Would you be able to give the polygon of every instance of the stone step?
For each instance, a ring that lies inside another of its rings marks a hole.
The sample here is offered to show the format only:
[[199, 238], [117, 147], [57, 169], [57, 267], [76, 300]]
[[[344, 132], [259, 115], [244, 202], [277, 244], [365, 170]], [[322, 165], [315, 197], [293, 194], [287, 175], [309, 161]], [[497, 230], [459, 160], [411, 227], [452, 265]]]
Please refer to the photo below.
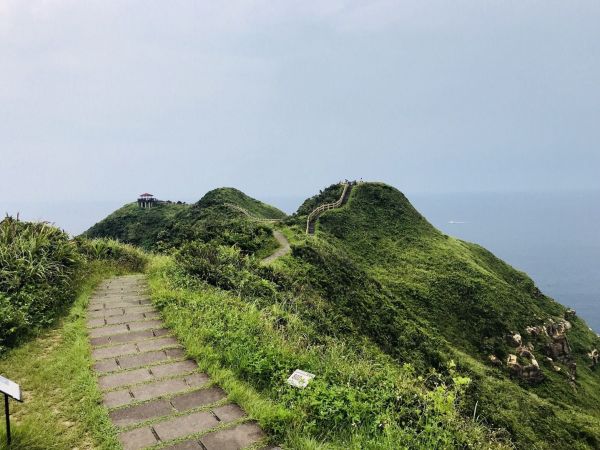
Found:
[[103, 317], [91, 318], [87, 321], [88, 328], [95, 328], [110, 325], [149, 320], [150, 319], [155, 320], [160, 318], [160, 315], [156, 312], [133, 312], [131, 313], [125, 314], [118, 316]]
[[170, 348], [180, 347], [178, 341], [173, 337], [168, 336], [166, 337], [162, 337], [144, 340], [137, 340], [130, 342], [104, 347], [97, 348], [92, 351], [92, 358], [97, 361], [108, 358], [124, 357], [133, 354], [138, 354], [151, 351], [155, 351]]
[[238, 405], [227, 403], [227, 395], [220, 387], [212, 385], [208, 376], [200, 372], [197, 363], [185, 358], [185, 351], [165, 326], [147, 296], [143, 276], [125, 276], [115, 278], [101, 285], [91, 299], [88, 309], [88, 330], [95, 370], [98, 375], [98, 384], [103, 392], [103, 401], [113, 424], [121, 430], [119, 438], [125, 450], [135, 450], [153, 447], [176, 449], [216, 450], [241, 449], [261, 442], [266, 436], [257, 424], [249, 422], [245, 412]]
[[154, 312], [155, 310], [154, 306], [142, 305], [137, 306], [132, 306], [128, 308], [112, 308], [93, 311], [89, 312], [88, 315], [89, 318], [106, 318], [116, 316], [121, 316], [126, 313], [135, 313]]
[[134, 331], [113, 335], [109, 335], [90, 339], [90, 342], [93, 347], [98, 347], [102, 346], [113, 345], [129, 342], [135, 342], [143, 340], [147, 340], [158, 337], [161, 337], [169, 334], [169, 330], [165, 328], [152, 328], [154, 329]]
[[113, 423], [118, 426], [122, 427], [139, 424], [148, 420], [167, 416], [195, 409], [216, 403], [226, 399], [226, 393], [221, 389], [217, 387], [212, 387], [173, 396], [169, 399], [164, 398], [126, 407], [111, 411], [109, 415]]

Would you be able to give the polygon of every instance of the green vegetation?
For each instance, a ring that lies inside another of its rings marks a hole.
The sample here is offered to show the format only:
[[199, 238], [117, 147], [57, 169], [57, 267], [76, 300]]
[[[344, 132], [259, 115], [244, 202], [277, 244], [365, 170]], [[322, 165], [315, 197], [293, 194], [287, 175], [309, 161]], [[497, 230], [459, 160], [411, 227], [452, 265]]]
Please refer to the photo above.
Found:
[[[0, 359], [0, 373], [19, 382], [22, 386], [24, 403], [11, 402], [11, 428], [13, 440], [10, 450], [59, 450], [75, 448], [115, 449], [119, 445], [105, 410], [101, 403], [101, 397], [96, 380], [90, 369], [92, 365], [86, 322], [86, 309], [89, 295], [97, 283], [108, 276], [126, 272], [112, 264], [105, 262], [93, 262], [88, 267], [88, 274], [78, 296], [65, 317], [59, 319], [55, 326], [42, 332], [39, 337], [5, 353]], [[6, 449], [5, 431], [3, 425], [0, 429], [0, 450]]]
[[164, 250], [176, 247], [191, 240], [211, 241], [217, 239], [226, 245], [238, 245], [246, 253], [255, 252], [264, 247], [275, 249], [277, 245], [268, 226], [249, 222], [242, 213], [226, 206], [227, 202], [244, 208], [256, 217], [267, 218], [284, 218], [286, 213], [249, 197], [238, 190], [231, 188], [220, 188], [209, 192], [195, 204], [189, 205], [174, 203], [158, 203], [154, 208], [144, 209], [138, 207], [136, 203], [127, 204], [87, 230], [84, 234], [88, 238], [107, 237], [138, 246], [146, 250]]
[[525, 333], [526, 326], [539, 326], [551, 320], [560, 321], [565, 314], [565, 308], [539, 292], [530, 278], [504, 263], [482, 248], [444, 235], [432, 227], [397, 190], [382, 184], [366, 184], [355, 187], [348, 206], [325, 214], [320, 220], [318, 238], [295, 247], [293, 256], [311, 264], [310, 282], [346, 317], [350, 317], [360, 330], [376, 341], [384, 351], [402, 362], [409, 362], [423, 369], [432, 366], [445, 373], [448, 359], [455, 361], [460, 372], [471, 377], [464, 413], [475, 411], [484, 422], [507, 430], [519, 446], [536, 446], [540, 448], [600, 447], [600, 375], [591, 368], [586, 353], [599, 345], [599, 340], [579, 317], [570, 319], [572, 329], [569, 333], [572, 357], [577, 364], [577, 380], [573, 384], [568, 381], [568, 366], [554, 361], [563, 373], [556, 373], [548, 364], [540, 369], [547, 379], [537, 386], [509, 377], [508, 371], [490, 367], [488, 356], [494, 354], [503, 360], [516, 350], [506, 344], [505, 335], [520, 331], [526, 344], [532, 344], [538, 361], [544, 361], [545, 346], [550, 338], [530, 336]]
[[[355, 185], [346, 206], [322, 214], [314, 236], [304, 235], [306, 215], [319, 204], [338, 200], [342, 188], [336, 184], [304, 202], [296, 214], [290, 217], [231, 188], [213, 190], [194, 205], [162, 204], [149, 210], [127, 205], [87, 231], [85, 236], [119, 239], [163, 254], [152, 257], [149, 272], [152, 295], [170, 325], [203, 368], [270, 433], [272, 442], [299, 449], [477, 448], [600, 448], [600, 371], [591, 366], [587, 353], [600, 346], [600, 339], [579, 319], [537, 289], [532, 280], [479, 246], [446, 236], [428, 223], [398, 190], [378, 182]], [[143, 266], [133, 249], [113, 241], [90, 242], [84, 237], [75, 245], [77, 258], [119, 260], [133, 271]], [[272, 235], [272, 226], [281, 230], [292, 244], [292, 252], [265, 266], [259, 262], [278, 246]], [[291, 387], [284, 381], [297, 367], [317, 375], [305, 390]], [[225, 203], [234, 203], [258, 217], [284, 218], [282, 223], [266, 225], [253, 221]], [[518, 364], [536, 372], [532, 379], [506, 366], [507, 358], [513, 353]], [[553, 355], [552, 323], [563, 328], [560, 353]], [[520, 332], [523, 345], [510, 344], [508, 337]]]
[[[479, 424], [461, 417], [458, 412], [468, 380], [452, 370], [445, 380], [433, 373], [421, 378], [410, 365], [399, 366], [367, 339], [355, 334], [325, 335], [294, 310], [303, 305], [291, 305], [292, 298], [284, 292], [256, 289], [237, 289], [245, 283], [228, 284], [232, 276], [221, 259], [214, 265], [223, 271], [223, 279], [205, 272], [202, 252], [189, 259], [189, 249], [184, 248], [172, 258], [157, 258], [151, 266], [150, 277], [153, 297], [165, 316], [168, 325], [174, 329], [190, 353], [213, 378], [231, 392], [233, 396], [271, 435], [273, 440], [291, 448], [382, 448], [444, 448], [470, 446], [477, 448], [503, 448], [502, 439]], [[298, 367], [319, 375], [306, 389], [299, 390], [286, 384], [285, 380]], [[252, 259], [229, 256], [240, 279], [245, 280], [260, 269]], [[310, 314], [326, 317], [327, 304], [312, 304]], [[272, 281], [264, 280], [272, 287], [277, 285]], [[315, 296], [313, 302], [324, 302]]]
[[173, 203], [160, 203], [152, 208], [142, 209], [135, 203], [128, 203], [86, 231], [85, 236], [89, 238], [107, 237], [138, 246], [147, 250], [152, 249], [157, 241], [158, 233], [174, 221], [176, 216], [189, 209], [188, 205]]
[[254, 216], [263, 218], [276, 219], [282, 219], [286, 217], [285, 213], [274, 207], [266, 204], [250, 197], [235, 188], [219, 188], [209, 192], [199, 201], [193, 207], [199, 209], [215, 206], [221, 206], [227, 203], [234, 204], [245, 209]]
[[89, 241], [85, 239], [71, 240], [66, 233], [45, 223], [22, 222], [9, 216], [0, 222], [0, 354], [7, 348], [15, 345], [21, 340], [31, 336], [54, 322], [58, 316], [68, 308], [84, 279], [88, 261], [96, 260], [112, 261], [130, 270], [142, 270], [146, 260], [139, 250], [107, 239], [102, 239]]
[[37, 329], [49, 325], [68, 301], [75, 295], [77, 273], [82, 261], [75, 244], [71, 242], [66, 234], [60, 230], [43, 223], [25, 223], [8, 217], [0, 223], [0, 355], [4, 348], [15, 345], [18, 340], [29, 335]]
[[[11, 402], [13, 441], [12, 449], [34, 450], [40, 449], [91, 448], [114, 449], [118, 444], [105, 410], [101, 405], [96, 381], [90, 369], [92, 364], [86, 326], [86, 308], [89, 295], [98, 282], [109, 276], [143, 270], [149, 259], [140, 250], [108, 239], [89, 240], [82, 238], [72, 240], [62, 231], [43, 223], [26, 223], [7, 217], [0, 225], [0, 296], [2, 308], [0, 312], [1, 336], [4, 348], [0, 355], [0, 373], [19, 382], [23, 389], [24, 403]], [[5, 429], [0, 427], [0, 449], [5, 449]]]

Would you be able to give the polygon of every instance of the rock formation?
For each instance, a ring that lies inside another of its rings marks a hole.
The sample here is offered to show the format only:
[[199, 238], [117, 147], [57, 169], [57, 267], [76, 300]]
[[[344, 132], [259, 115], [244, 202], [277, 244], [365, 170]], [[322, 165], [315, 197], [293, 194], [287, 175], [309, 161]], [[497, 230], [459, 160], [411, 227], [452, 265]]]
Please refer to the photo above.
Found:
[[567, 361], [571, 355], [571, 348], [567, 340], [566, 332], [571, 328], [571, 324], [566, 320], [562, 320], [555, 323], [551, 318], [549, 322], [545, 327], [547, 335], [552, 339], [545, 347], [545, 353], [555, 360], [562, 361]]
[[506, 340], [507, 344], [513, 347], [517, 347], [521, 346], [522, 342], [522, 338], [520, 334], [518, 333], [511, 333], [506, 336]]
[[593, 369], [597, 367], [600, 361], [600, 353], [597, 349], [593, 349], [588, 353], [588, 357], [590, 358], [592, 363], [591, 368]]
[[[541, 370], [537, 361], [530, 348], [521, 346], [517, 350], [518, 356], [514, 354], [509, 354], [507, 360], [507, 366], [511, 374], [524, 380], [533, 383], [538, 383], [544, 380], [545, 376]], [[523, 360], [529, 362], [521, 364], [519, 361], [519, 357]]]

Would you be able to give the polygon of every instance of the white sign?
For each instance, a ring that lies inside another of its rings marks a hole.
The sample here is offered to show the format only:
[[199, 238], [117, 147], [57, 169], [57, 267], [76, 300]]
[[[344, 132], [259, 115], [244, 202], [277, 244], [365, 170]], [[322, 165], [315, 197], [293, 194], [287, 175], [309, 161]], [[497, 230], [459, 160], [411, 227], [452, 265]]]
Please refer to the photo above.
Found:
[[12, 381], [4, 377], [0, 376], [0, 392], [6, 394], [16, 400], [21, 401], [21, 393], [20, 386]]
[[291, 385], [299, 388], [303, 388], [307, 386], [310, 381], [315, 377], [315, 375], [298, 369], [288, 378], [287, 383]]

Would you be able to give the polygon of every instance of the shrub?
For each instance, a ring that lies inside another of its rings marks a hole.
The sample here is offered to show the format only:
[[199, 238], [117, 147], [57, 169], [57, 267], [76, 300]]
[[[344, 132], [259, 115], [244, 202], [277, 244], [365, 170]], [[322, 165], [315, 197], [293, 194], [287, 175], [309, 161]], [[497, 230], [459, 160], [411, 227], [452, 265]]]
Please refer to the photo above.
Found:
[[0, 224], [0, 350], [15, 343], [18, 339], [34, 329], [48, 325], [55, 318], [57, 314], [73, 296], [77, 285], [77, 276], [82, 260], [74, 244], [66, 233], [46, 223], [30, 223], [7, 217]]
[[122, 243], [116, 240], [107, 238], [89, 239], [83, 237], [79, 237], [74, 240], [80, 252], [89, 260], [111, 261], [123, 269], [135, 272], [143, 271], [148, 261], [148, 256], [142, 251], [131, 245]]
[[271, 298], [276, 294], [275, 284], [262, 278], [256, 274], [259, 269], [255, 261], [251, 257], [243, 255], [239, 248], [195, 241], [184, 244], [175, 254], [175, 259], [180, 270], [185, 274], [214, 286], [227, 290], [235, 290], [239, 296], [248, 297]]

